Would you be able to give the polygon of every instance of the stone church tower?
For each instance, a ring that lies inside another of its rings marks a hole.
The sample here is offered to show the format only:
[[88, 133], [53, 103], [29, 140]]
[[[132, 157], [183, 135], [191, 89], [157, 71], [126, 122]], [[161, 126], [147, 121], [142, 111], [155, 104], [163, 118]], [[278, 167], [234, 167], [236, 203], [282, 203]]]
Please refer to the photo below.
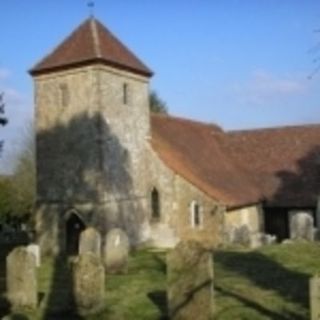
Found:
[[144, 241], [149, 210], [147, 173], [147, 145], [150, 134], [149, 113], [149, 82], [152, 72], [96, 19], [90, 18], [83, 23], [61, 44], [34, 67], [30, 72], [34, 79], [35, 91], [36, 116], [37, 199], [37, 208], [36, 223], [39, 240], [43, 253], [58, 253], [66, 250], [72, 253], [77, 250], [79, 233], [87, 226], [94, 226], [104, 235], [110, 227], [119, 226], [126, 229], [133, 243]]

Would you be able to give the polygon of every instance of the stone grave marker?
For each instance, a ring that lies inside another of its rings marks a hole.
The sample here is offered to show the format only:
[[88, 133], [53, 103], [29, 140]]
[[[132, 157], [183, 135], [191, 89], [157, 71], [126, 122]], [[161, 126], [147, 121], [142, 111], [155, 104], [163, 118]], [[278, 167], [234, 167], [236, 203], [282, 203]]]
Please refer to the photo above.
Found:
[[167, 269], [168, 285], [167, 292], [169, 315], [170, 319], [175, 320], [205, 320], [212, 319], [214, 309], [213, 290], [213, 257], [211, 252], [205, 249], [197, 241], [185, 241], [178, 244], [167, 256]]
[[107, 273], [116, 274], [126, 273], [128, 266], [128, 261], [130, 246], [128, 237], [126, 233], [122, 229], [118, 228], [113, 228], [115, 229], [110, 230], [107, 235], [105, 240], [104, 253], [104, 262]]
[[40, 252], [40, 246], [36, 244], [29, 244], [26, 248], [28, 252], [29, 252], [33, 254], [35, 258], [36, 267], [40, 267], [41, 263]]
[[314, 239], [314, 220], [312, 215], [311, 212], [297, 211], [291, 211], [290, 213], [289, 211], [290, 227], [290, 238], [296, 240], [302, 240], [313, 241]]
[[99, 232], [94, 228], [93, 227], [89, 227], [82, 231], [80, 235], [79, 250], [79, 254], [82, 254], [87, 252], [91, 252], [95, 254], [100, 258], [101, 256], [101, 236]]
[[239, 244], [245, 246], [249, 246], [251, 241], [250, 236], [250, 230], [248, 226], [246, 225], [242, 225], [234, 230], [234, 242], [235, 244]]
[[320, 319], [320, 278], [319, 276], [315, 276], [311, 278], [310, 277], [309, 288], [310, 310], [310, 319], [312, 320], [316, 320]]
[[103, 265], [97, 255], [91, 252], [85, 252], [78, 257], [74, 263], [73, 270], [73, 294], [76, 311], [81, 315], [91, 314], [103, 310], [105, 303], [105, 273]]
[[35, 309], [37, 306], [37, 288], [36, 265], [36, 260], [33, 254], [27, 251], [26, 247], [17, 247], [11, 251], [6, 260], [6, 269], [7, 297], [11, 305], [13, 310], [17, 310], [27, 308]]

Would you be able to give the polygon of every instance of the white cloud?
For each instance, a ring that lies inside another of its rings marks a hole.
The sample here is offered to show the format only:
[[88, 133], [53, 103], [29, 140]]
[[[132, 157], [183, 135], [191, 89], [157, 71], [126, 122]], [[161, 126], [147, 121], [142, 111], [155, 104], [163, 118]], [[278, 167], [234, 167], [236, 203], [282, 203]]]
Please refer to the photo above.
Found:
[[8, 69], [4, 68], [0, 68], [0, 80], [1, 82], [7, 80], [10, 76], [11, 72]]
[[282, 77], [276, 76], [272, 74], [262, 70], [255, 70], [251, 75], [249, 79], [246, 83], [240, 84], [236, 84], [234, 87], [234, 91], [241, 99], [248, 103], [255, 104], [261, 104], [279, 99], [297, 96], [301, 95], [306, 93], [308, 89], [307, 79], [300, 78], [294, 77]]

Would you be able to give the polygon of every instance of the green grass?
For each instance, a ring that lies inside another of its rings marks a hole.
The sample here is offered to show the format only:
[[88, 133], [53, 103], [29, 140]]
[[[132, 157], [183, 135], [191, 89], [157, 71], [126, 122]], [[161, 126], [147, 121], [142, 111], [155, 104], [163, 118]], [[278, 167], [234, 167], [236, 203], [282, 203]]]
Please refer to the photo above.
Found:
[[[215, 272], [215, 287], [216, 319], [223, 320], [248, 319], [277, 319], [281, 320], [298, 319], [309, 319], [308, 285], [310, 276], [320, 272], [320, 244], [298, 243], [297, 244], [275, 245], [252, 251], [240, 249], [219, 250], [215, 252], [214, 264]], [[130, 257], [128, 274], [122, 275], [108, 275], [106, 281], [106, 308], [103, 313], [94, 316], [82, 317], [72, 316], [67, 314], [49, 318], [46, 311], [48, 305], [64, 303], [67, 283], [67, 269], [65, 264], [45, 260], [38, 273], [39, 283], [39, 290], [43, 295], [38, 313], [28, 313], [29, 319], [58, 319], [73, 320], [77, 319], [96, 320], [100, 319], [121, 320], [153, 320], [165, 319], [166, 309], [165, 290], [166, 286], [165, 263], [165, 254], [145, 251], [134, 252]]]
[[281, 320], [298, 319], [309, 319], [309, 278], [320, 271], [320, 244], [297, 243], [293, 244], [270, 246], [254, 251], [218, 251], [215, 258], [216, 296], [216, 319], [226, 320], [230, 319], [277, 319]]

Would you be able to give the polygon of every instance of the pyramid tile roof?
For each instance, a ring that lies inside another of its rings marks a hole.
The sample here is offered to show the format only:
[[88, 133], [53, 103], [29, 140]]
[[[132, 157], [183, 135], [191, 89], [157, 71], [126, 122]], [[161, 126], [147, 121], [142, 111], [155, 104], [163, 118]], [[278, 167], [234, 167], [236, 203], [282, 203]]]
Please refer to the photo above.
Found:
[[68, 68], [96, 63], [100, 63], [112, 66], [117, 68], [126, 70], [149, 77], [152, 76], [152, 71], [145, 65], [101, 23], [96, 18], [90, 18], [86, 20], [77, 28], [57, 47], [49, 54], [32, 68], [29, 73], [36, 75], [64, 69]]

